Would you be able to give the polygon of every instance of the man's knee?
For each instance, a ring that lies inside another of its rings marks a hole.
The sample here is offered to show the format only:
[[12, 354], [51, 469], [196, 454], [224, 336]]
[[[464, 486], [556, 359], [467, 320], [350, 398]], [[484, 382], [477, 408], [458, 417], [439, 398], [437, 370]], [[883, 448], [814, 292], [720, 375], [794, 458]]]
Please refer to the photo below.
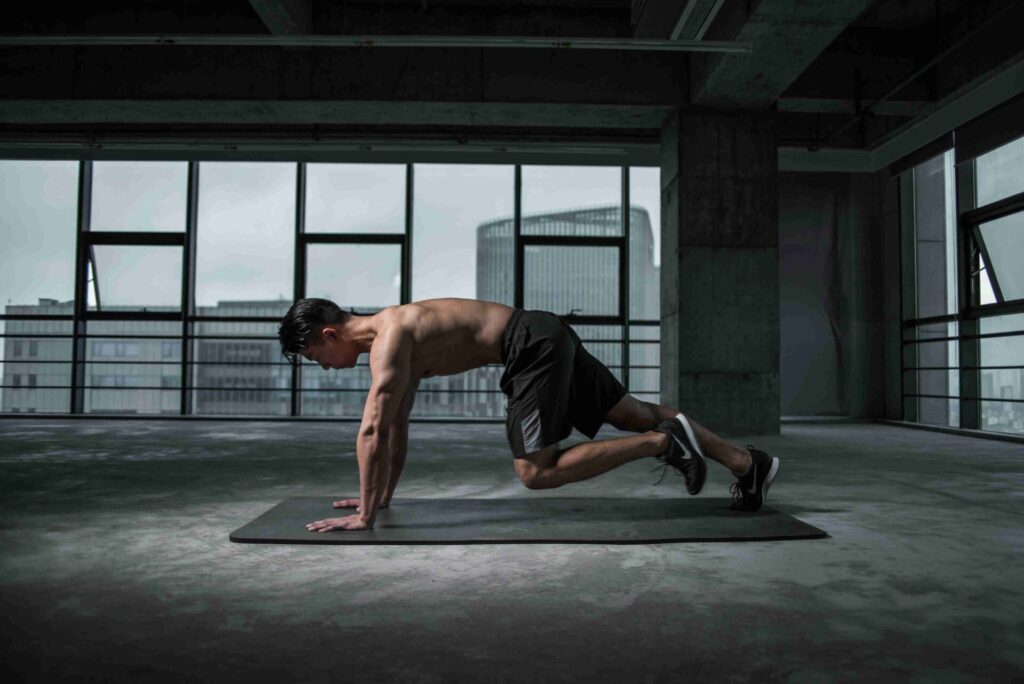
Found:
[[519, 473], [519, 478], [525, 487], [532, 490], [537, 490], [549, 488], [545, 483], [545, 479], [540, 472], [531, 472], [527, 473]]
[[517, 475], [523, 484], [530, 490], [554, 488], [560, 486], [556, 476], [555, 467], [558, 458], [564, 450], [559, 450], [556, 444], [542, 450], [514, 459], [514, 464]]

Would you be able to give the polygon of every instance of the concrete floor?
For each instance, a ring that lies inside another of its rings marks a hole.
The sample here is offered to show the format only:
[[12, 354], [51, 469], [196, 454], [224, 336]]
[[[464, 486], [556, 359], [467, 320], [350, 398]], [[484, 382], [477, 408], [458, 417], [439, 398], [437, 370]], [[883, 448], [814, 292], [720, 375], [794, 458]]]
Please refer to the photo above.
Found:
[[[1020, 445], [872, 424], [783, 424], [782, 435], [750, 441], [784, 460], [769, 505], [830, 532], [828, 540], [647, 545], [293, 546], [232, 544], [227, 534], [289, 495], [357, 495], [353, 424], [0, 419], [0, 579], [2, 667], [17, 680], [208, 681], [653, 681], [1003, 681], [1024, 679], [1024, 450]], [[528, 491], [515, 478], [501, 425], [415, 424], [399, 497], [685, 496], [681, 478], [668, 477], [655, 488], [654, 459], [629, 464], [596, 479], [548, 492]], [[728, 498], [729, 474], [713, 464], [702, 496]], [[620, 434], [606, 426], [598, 438]]]

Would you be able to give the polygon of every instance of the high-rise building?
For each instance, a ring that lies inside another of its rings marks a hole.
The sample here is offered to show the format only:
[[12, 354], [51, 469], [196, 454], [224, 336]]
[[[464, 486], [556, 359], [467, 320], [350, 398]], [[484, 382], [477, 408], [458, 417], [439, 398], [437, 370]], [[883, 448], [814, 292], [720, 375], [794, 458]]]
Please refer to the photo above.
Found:
[[[524, 304], [526, 308], [547, 310], [558, 314], [613, 315], [618, 314], [619, 280], [617, 250], [606, 247], [550, 247], [528, 246], [525, 250]], [[514, 217], [482, 223], [477, 230], [477, 297], [482, 300], [513, 303], [514, 237]], [[659, 319], [659, 270], [654, 263], [654, 242], [649, 213], [643, 207], [633, 206], [630, 211], [629, 270], [631, 278], [629, 316], [633, 320]], [[604, 206], [522, 216], [521, 235], [572, 237], [618, 237], [622, 235], [621, 205]]]

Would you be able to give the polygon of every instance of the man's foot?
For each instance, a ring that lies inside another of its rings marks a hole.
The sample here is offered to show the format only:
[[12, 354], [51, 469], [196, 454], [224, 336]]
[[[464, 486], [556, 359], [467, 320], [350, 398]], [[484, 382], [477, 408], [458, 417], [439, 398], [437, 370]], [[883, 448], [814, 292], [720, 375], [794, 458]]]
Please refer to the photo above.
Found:
[[694, 496], [702, 490], [706, 476], [706, 464], [700, 447], [689, 423], [681, 413], [674, 418], [664, 421], [654, 429], [669, 436], [669, 447], [665, 453], [655, 457], [667, 466], [672, 466], [684, 476], [688, 493]]
[[751, 456], [751, 465], [749, 470], [744, 476], [737, 476], [737, 481], [730, 486], [733, 502], [729, 508], [733, 510], [756, 511], [763, 505], [767, 498], [767, 492], [778, 472], [780, 465], [780, 459], [748, 445]]

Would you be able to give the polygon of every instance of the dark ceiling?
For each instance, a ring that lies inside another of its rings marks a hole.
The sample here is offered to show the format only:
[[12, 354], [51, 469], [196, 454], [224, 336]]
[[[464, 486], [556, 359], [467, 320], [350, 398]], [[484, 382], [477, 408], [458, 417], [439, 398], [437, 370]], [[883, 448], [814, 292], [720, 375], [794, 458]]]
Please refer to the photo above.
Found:
[[[1024, 24], [1024, 3], [1014, 0], [706, 0], [711, 12], [701, 31], [703, 41], [736, 41], [753, 47], [747, 55], [641, 49], [631, 40], [670, 40], [677, 21], [693, 0], [531, 0], [513, 3], [488, 0], [376, 0], [372, 2], [337, 2], [321, 0], [124, 0], [68, 4], [56, 13], [52, 4], [18, 3], [6, 8], [0, 55], [0, 132], [7, 138], [128, 130], [188, 130], [210, 134], [225, 129], [300, 129], [311, 124], [327, 129], [419, 134], [513, 130], [520, 134], [604, 132], [614, 135], [655, 135], [661, 118], [674, 107], [777, 108], [780, 145], [871, 150], [939, 105], [1022, 58], [1019, 27]], [[463, 47], [257, 46], [231, 43], [231, 36], [312, 36], [475, 36], [493, 39], [494, 45]], [[15, 36], [199, 36], [225, 37], [225, 45], [108, 45], [12, 44]], [[590, 38], [619, 41], [608, 49], [518, 48], [498, 44], [505, 37]], [[252, 109], [232, 115], [237, 102], [250, 103]], [[141, 106], [160, 103], [157, 114]]]

